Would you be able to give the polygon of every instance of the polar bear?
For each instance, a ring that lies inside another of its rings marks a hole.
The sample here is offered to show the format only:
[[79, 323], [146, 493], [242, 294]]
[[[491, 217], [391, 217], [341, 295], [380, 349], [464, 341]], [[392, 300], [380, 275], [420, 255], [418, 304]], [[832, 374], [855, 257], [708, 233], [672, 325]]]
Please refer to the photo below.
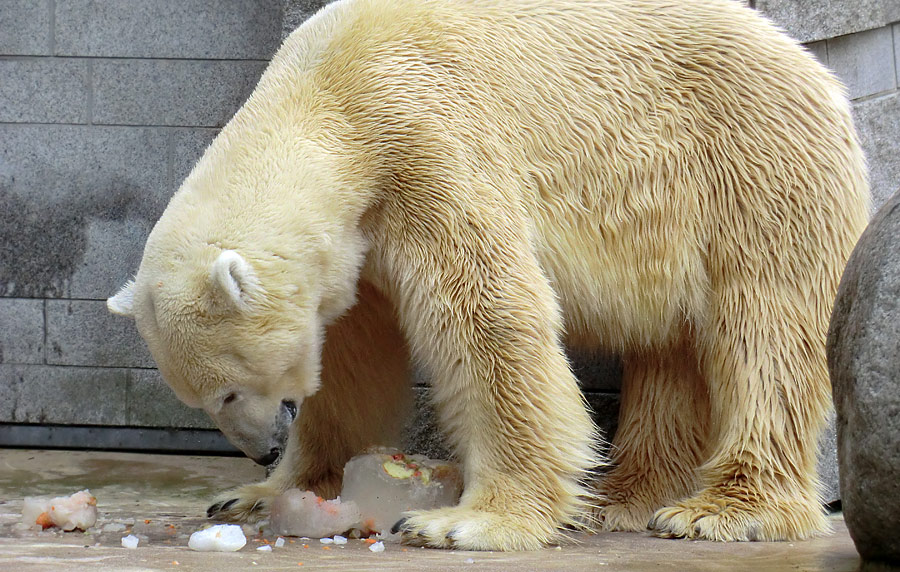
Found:
[[[209, 509], [210, 517], [241, 521], [261, 515], [274, 495], [294, 485], [332, 496], [339, 488], [343, 463], [358, 450], [391, 434], [402, 418], [411, 362], [429, 372], [439, 422], [464, 469], [465, 491], [458, 506], [412, 513], [397, 525], [405, 541], [426, 546], [500, 550], [533, 549], [555, 539], [562, 527], [587, 523], [609, 530], [655, 530], [659, 535], [722, 540], [802, 539], [827, 526], [817, 498], [816, 443], [830, 403], [824, 348], [828, 317], [842, 268], [868, 217], [869, 199], [864, 163], [841, 86], [821, 65], [754, 11], [730, 0], [609, 0], [581, 1], [339, 0], [291, 33], [247, 101], [205, 152], [151, 232], [136, 279], [107, 302], [113, 312], [133, 316], [165, 379], [186, 404], [205, 409], [237, 447], [262, 464], [281, 459], [267, 481], [228, 493]], [[564, 346], [619, 352], [624, 362], [621, 419], [606, 472], [591, 419], [564, 352]]]

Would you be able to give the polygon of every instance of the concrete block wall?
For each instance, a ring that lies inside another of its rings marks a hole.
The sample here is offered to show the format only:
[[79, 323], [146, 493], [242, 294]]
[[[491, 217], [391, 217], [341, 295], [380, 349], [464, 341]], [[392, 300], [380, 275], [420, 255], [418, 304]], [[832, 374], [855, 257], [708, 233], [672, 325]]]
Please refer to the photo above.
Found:
[[[107, 314], [104, 300], [136, 271], [147, 235], [173, 193], [213, 137], [248, 96], [281, 40], [282, 0], [154, 0], [150, 2], [94, 2], [90, 0], [5, 0], [0, 7], [0, 246], [0, 424], [0, 441], [22, 444], [23, 434], [34, 440], [77, 444], [55, 432], [21, 431], [21, 426], [112, 426], [162, 430], [163, 438], [170, 428], [207, 429], [213, 426], [204, 413], [183, 407], [162, 381], [132, 324]], [[72, 431], [68, 435], [81, 435], [86, 445], [109, 442], [99, 431]], [[182, 447], [171, 438], [156, 439], [155, 448]], [[220, 447], [205, 435], [202, 447]], [[141, 440], [147, 433], [125, 432]]]
[[[281, 39], [325, 3], [321, 0], [164, 0], [98, 3], [88, 0], [4, 0], [0, 10], [0, 204], [0, 443], [37, 444], [49, 435], [53, 442], [87, 446], [111, 442], [100, 427], [116, 425], [119, 445], [150, 439], [156, 448], [181, 447], [166, 429], [181, 428], [200, 432], [212, 427], [206, 416], [181, 405], [162, 382], [131, 323], [106, 314], [104, 300], [136, 270], [146, 236], [171, 195], [218, 130], [246, 98]], [[900, 3], [894, 0], [758, 0], [753, 4], [801, 41], [848, 85], [863, 146], [869, 158], [876, 206], [900, 186], [900, 98], [897, 77], [900, 60]], [[611, 435], [615, 426], [620, 370], [615, 357], [573, 356], [575, 367], [601, 426]], [[435, 453], [442, 448], [427, 403], [422, 379], [408, 437], [418, 450]], [[201, 447], [220, 447], [204, 433]], [[40, 432], [47, 425], [56, 432]]]

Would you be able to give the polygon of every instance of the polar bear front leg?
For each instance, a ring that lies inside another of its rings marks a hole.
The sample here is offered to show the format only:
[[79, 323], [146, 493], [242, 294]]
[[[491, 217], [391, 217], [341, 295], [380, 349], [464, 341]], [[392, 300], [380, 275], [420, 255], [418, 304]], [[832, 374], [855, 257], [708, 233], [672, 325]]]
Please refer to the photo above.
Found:
[[399, 445], [401, 430], [411, 404], [409, 354], [389, 301], [364, 280], [359, 287], [357, 304], [328, 329], [322, 355], [322, 384], [320, 390], [301, 405], [299, 417], [293, 425], [284, 457], [266, 481], [237, 488], [221, 494], [207, 511], [211, 518], [240, 522], [258, 520], [267, 512], [272, 498], [293, 487], [312, 491], [325, 498], [333, 498], [340, 492], [344, 465], [349, 458], [372, 445]]
[[[561, 316], [554, 295], [527, 240], [525, 226], [510, 223], [511, 228], [491, 228], [491, 222], [510, 222], [509, 212], [485, 221], [465, 212], [445, 236], [425, 222], [421, 228], [410, 229], [410, 239], [389, 254], [398, 285], [395, 295], [401, 320], [416, 359], [425, 364], [432, 377], [432, 393], [439, 420], [464, 468], [465, 490], [457, 507], [413, 512], [395, 525], [405, 542], [416, 545], [477, 550], [534, 550], [557, 538], [562, 525], [573, 524], [588, 512], [583, 481], [598, 461], [594, 446], [595, 430], [560, 344]], [[454, 214], [445, 218], [453, 226]]]

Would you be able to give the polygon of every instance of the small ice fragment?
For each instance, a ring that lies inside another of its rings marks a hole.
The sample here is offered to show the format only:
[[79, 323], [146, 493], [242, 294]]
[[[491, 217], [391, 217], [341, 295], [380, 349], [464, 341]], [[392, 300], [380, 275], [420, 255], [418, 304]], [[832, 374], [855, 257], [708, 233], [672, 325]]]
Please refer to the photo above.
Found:
[[356, 503], [324, 500], [310, 491], [301, 491], [297, 489], [291, 489], [275, 498], [272, 504], [270, 520], [273, 531], [279, 535], [310, 537], [317, 538], [328, 537], [348, 530], [359, 522], [359, 512]]
[[124, 548], [131, 549], [137, 549], [139, 542], [139, 538], [133, 535], [129, 535], [121, 538], [121, 544]]
[[456, 465], [445, 461], [430, 459], [420, 455], [408, 455], [393, 449], [379, 448], [369, 453], [353, 457], [345, 464], [341, 498], [348, 502], [355, 502], [359, 509], [362, 527], [371, 532], [389, 529], [402, 517], [402, 513], [413, 510], [428, 510], [456, 504], [462, 491], [462, 474]]
[[270, 552], [273, 550], [272, 546], [268, 545], [263, 545], [256, 548], [257, 551], [266, 552]]
[[382, 541], [379, 541], [369, 545], [369, 550], [373, 552], [378, 553], [382, 552], [386, 549]]
[[119, 523], [108, 523], [102, 527], [102, 532], [120, 532], [126, 530], [126, 525]]
[[467, 558], [464, 562], [467, 564], [472, 564], [474, 563], [474, 559], [472, 558]]
[[279, 548], [283, 547], [285, 543], [285, 539], [282, 537], [278, 537], [275, 542], [274, 546]]
[[325, 544], [331, 544], [335, 541], [331, 538], [325, 537], [324, 538], [320, 538], [320, 543]]
[[339, 535], [334, 535], [333, 540], [334, 544], [340, 545], [347, 544], [348, 541], [346, 537]]
[[67, 497], [58, 497], [50, 499], [26, 498], [23, 504], [23, 515], [22, 522], [29, 524], [38, 524], [44, 529], [55, 526], [67, 531], [77, 529], [86, 530], [95, 524], [97, 519], [97, 499], [91, 494], [89, 490], [85, 489]]
[[189, 548], [198, 551], [236, 551], [242, 548], [246, 543], [246, 538], [239, 525], [233, 525], [223, 524], [213, 526], [204, 530], [197, 531], [192, 534], [189, 540]]

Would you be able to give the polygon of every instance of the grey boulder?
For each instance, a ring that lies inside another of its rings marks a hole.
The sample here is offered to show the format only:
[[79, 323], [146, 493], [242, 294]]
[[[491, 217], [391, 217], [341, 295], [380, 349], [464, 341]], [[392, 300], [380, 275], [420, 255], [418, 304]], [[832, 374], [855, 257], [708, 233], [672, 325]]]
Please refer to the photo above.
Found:
[[900, 191], [877, 212], [860, 239], [849, 260], [840, 284], [831, 320], [827, 343], [828, 361], [837, 416], [837, 436], [841, 494], [846, 524], [857, 549], [864, 561], [873, 564], [900, 565]]

